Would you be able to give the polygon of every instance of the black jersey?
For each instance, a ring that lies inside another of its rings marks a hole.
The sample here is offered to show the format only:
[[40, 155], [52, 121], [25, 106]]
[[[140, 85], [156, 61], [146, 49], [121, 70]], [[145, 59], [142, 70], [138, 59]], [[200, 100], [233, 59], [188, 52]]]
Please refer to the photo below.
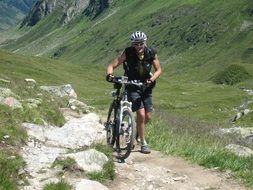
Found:
[[152, 63], [155, 58], [155, 56], [157, 52], [152, 48], [145, 47], [144, 52], [144, 56], [143, 58], [139, 58], [136, 52], [134, 47], [129, 47], [125, 49], [126, 61], [125, 59], [124, 66], [125, 74], [128, 78], [130, 80], [139, 80], [143, 82], [150, 78], [151, 77]]

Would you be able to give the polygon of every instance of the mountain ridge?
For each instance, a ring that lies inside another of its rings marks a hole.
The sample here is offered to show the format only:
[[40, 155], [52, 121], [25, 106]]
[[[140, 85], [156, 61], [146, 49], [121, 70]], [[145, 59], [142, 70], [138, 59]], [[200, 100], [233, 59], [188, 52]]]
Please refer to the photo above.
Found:
[[64, 25], [67, 24], [77, 16], [81, 15], [79, 14], [84, 14], [89, 17], [94, 18], [100, 14], [105, 8], [108, 8], [109, 4], [108, 0], [101, 0], [98, 2], [94, 0], [73, 0], [75, 1], [61, 0], [52, 1], [50, 0], [39, 0], [35, 5], [28, 15], [26, 17], [21, 24], [21, 28], [24, 26], [33, 26], [35, 25], [41, 20], [52, 13], [56, 11], [60, 12], [59, 13], [59, 17], [58, 20], [60, 24]]

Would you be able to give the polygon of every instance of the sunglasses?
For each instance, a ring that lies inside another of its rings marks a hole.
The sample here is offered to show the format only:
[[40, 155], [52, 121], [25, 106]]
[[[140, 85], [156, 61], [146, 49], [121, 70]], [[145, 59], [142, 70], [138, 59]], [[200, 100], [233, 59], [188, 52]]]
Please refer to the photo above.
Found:
[[139, 47], [144, 45], [144, 43], [142, 42], [140, 43], [133, 43], [133, 45]]

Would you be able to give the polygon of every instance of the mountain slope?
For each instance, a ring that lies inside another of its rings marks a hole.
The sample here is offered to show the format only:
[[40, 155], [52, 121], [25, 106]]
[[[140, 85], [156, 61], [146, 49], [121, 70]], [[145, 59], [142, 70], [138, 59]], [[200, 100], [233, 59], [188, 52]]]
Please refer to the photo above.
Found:
[[13, 0], [4, 0], [0, 1], [0, 30], [8, 29], [9, 27], [14, 26], [24, 18], [26, 14], [30, 11], [33, 5], [37, 0], [17, 0], [19, 1]]
[[[180, 57], [188, 63], [176, 64], [180, 67], [195, 67], [204, 64], [197, 61], [201, 51], [201, 56], [204, 56], [206, 60], [211, 61], [215, 64], [219, 62], [211, 59], [215, 54], [217, 59], [230, 58], [237, 62], [251, 62], [250, 56], [252, 56], [251, 50], [253, 21], [252, 14], [252, 2], [248, 0], [241, 1], [237, 0], [231, 2], [226, 0], [221, 2], [217, 0], [211, 2], [206, 0], [196, 1], [185, 0], [177, 1], [129, 1], [121, 1], [113, 3], [100, 14], [94, 18], [86, 17], [87, 6], [83, 6], [69, 22], [63, 26], [63, 15], [68, 14], [68, 9], [77, 9], [72, 6], [65, 6], [65, 8], [56, 10], [51, 12], [32, 27], [29, 33], [6, 47], [11, 50], [21, 52], [37, 55], [44, 55], [56, 58], [60, 58], [74, 62], [83, 62], [83, 55], [85, 55], [87, 62], [98, 63], [106, 63], [110, 60], [127, 45], [129, 44], [129, 35], [134, 31], [140, 29], [145, 31], [150, 37], [149, 44], [158, 48], [161, 58], [164, 63], [183, 62], [176, 58]], [[194, 63], [189, 65], [187, 60], [194, 59]], [[232, 60], [222, 60], [224, 65]], [[33, 19], [25, 22], [27, 26]], [[239, 47], [239, 51], [236, 56], [233, 51], [238, 51]], [[223, 49], [227, 52], [219, 51]]]

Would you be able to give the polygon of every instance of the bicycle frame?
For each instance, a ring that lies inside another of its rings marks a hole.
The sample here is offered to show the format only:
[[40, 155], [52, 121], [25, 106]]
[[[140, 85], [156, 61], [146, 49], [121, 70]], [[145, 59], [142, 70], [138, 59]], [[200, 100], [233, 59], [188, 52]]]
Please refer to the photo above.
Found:
[[118, 126], [120, 126], [122, 125], [123, 111], [124, 109], [128, 109], [131, 113], [132, 111], [132, 102], [128, 101], [127, 94], [126, 86], [128, 77], [121, 77], [122, 83], [121, 82], [122, 86], [123, 87], [117, 88], [116, 87], [116, 91], [112, 91], [112, 96], [117, 98], [114, 99], [115, 103], [116, 101], [116, 106], [118, 106], [117, 113], [119, 117], [118, 116], [119, 122], [120, 122]]
[[[115, 141], [116, 143], [116, 151], [122, 156], [120, 157], [124, 159], [128, 157], [132, 149], [133, 145], [136, 128], [135, 121], [132, 110], [132, 102], [128, 101], [128, 94], [127, 85], [133, 85], [140, 86], [144, 85], [140, 82], [134, 81], [128, 81], [128, 78], [123, 76], [124, 77], [115, 77], [114, 84], [114, 89], [111, 94], [114, 98], [109, 109], [107, 120], [105, 124], [107, 131], [107, 142], [110, 146], [114, 146]], [[121, 154], [122, 150], [127, 152]], [[113, 123], [113, 127], [109, 126]]]

